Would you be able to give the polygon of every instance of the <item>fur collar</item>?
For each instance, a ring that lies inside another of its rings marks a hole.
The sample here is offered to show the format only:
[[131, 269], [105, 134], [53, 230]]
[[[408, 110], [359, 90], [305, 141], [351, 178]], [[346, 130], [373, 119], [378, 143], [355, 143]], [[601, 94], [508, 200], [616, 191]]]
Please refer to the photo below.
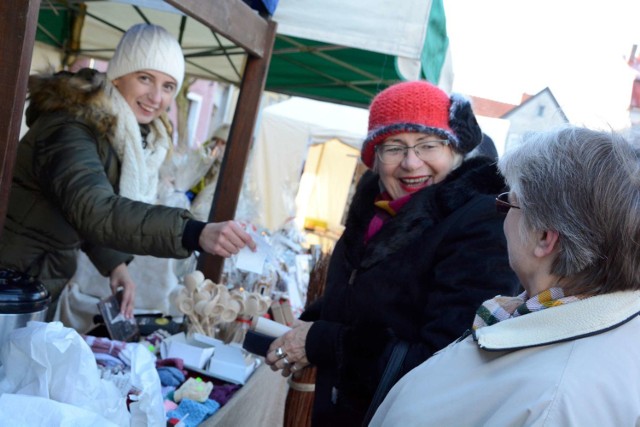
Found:
[[350, 208], [344, 236], [348, 256], [352, 264], [366, 268], [383, 259], [400, 248], [412, 243], [421, 234], [416, 232], [435, 226], [476, 196], [482, 194], [497, 194], [504, 191], [505, 184], [497, 169], [495, 161], [485, 157], [474, 157], [466, 160], [440, 183], [427, 187], [413, 195], [411, 199], [396, 216], [377, 233], [365, 248], [363, 237], [374, 214], [373, 204], [376, 196], [380, 193], [379, 175], [369, 171], [362, 177]]
[[26, 123], [30, 128], [38, 118], [45, 114], [62, 112], [86, 123], [95, 129], [98, 134], [110, 134], [115, 126], [116, 117], [112, 110], [109, 99], [105, 95], [103, 89], [106, 82], [105, 75], [90, 69], [83, 69], [75, 73], [63, 71], [53, 74], [37, 74], [29, 76], [28, 85], [28, 106], [26, 112]]

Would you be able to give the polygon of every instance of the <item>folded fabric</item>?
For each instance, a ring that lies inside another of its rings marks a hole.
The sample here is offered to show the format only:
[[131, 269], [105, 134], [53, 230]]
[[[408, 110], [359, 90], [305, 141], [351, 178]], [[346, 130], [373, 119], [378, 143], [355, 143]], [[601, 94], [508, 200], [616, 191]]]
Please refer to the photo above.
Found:
[[235, 393], [235, 392], [239, 390], [241, 386], [236, 384], [225, 384], [223, 385], [216, 385], [209, 397], [214, 400], [218, 402], [223, 407], [231, 398]]
[[171, 386], [164, 386], [162, 387], [161, 388], [161, 394], [165, 400], [170, 400], [174, 402], [175, 403], [173, 399], [173, 394], [176, 388]]
[[162, 386], [170, 386], [177, 387], [185, 381], [185, 376], [183, 372], [176, 367], [166, 366], [156, 367], [161, 383]]
[[149, 335], [144, 338], [141, 342], [151, 351], [155, 354], [158, 354], [159, 352], [161, 342], [170, 337], [171, 335], [170, 333], [162, 329], [158, 329]]
[[128, 366], [120, 359], [109, 354], [94, 353], [95, 358], [98, 365], [103, 367], [112, 369], [119, 368], [123, 369]]
[[189, 378], [186, 382], [181, 385], [174, 393], [174, 401], [179, 402], [186, 398], [199, 402], [203, 402], [207, 400], [213, 388], [213, 384], [210, 382], [205, 382], [200, 379]]
[[116, 340], [111, 340], [107, 338], [103, 337], [98, 337], [87, 335], [82, 335], [82, 336], [91, 349], [95, 354], [107, 354], [120, 359], [121, 352], [125, 349], [127, 344], [124, 342]]
[[167, 419], [175, 418], [183, 421], [186, 427], [196, 427], [207, 418], [215, 413], [220, 407], [218, 403], [210, 399], [209, 399], [202, 403], [197, 402], [190, 399], [183, 399], [180, 403], [177, 409], [167, 412]]
[[174, 402], [172, 400], [166, 399], [163, 401], [163, 405], [165, 409], [166, 414], [167, 413], [174, 410], [178, 408], [178, 405]]
[[156, 367], [165, 366], [172, 366], [177, 368], [186, 373], [186, 371], [184, 371], [184, 363], [183, 359], [179, 358], [166, 358], [164, 359], [160, 359], [156, 361]]

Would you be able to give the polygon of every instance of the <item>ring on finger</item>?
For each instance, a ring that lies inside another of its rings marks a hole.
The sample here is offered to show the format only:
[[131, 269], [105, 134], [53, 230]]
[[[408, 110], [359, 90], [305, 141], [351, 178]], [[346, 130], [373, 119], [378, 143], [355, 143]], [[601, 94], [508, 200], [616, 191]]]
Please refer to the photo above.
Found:
[[278, 359], [282, 359], [282, 358], [286, 357], [286, 353], [284, 351], [282, 347], [277, 347], [275, 351], [275, 354]]
[[283, 361], [284, 368], [288, 368], [292, 365], [291, 364], [287, 358], [286, 356], [282, 358], [282, 363]]
[[291, 372], [296, 372], [298, 369], [297, 365], [295, 363], [291, 365], [289, 369], [290, 369]]

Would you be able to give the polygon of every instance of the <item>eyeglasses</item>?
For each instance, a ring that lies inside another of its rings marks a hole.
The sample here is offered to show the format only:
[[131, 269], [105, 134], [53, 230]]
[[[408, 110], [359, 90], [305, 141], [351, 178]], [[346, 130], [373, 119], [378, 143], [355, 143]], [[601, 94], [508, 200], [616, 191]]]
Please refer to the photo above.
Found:
[[439, 157], [442, 152], [444, 147], [449, 144], [449, 140], [433, 140], [419, 143], [413, 146], [384, 144], [376, 146], [376, 151], [378, 158], [382, 163], [392, 165], [401, 163], [407, 155], [409, 149], [412, 149], [417, 157], [423, 161], [430, 161]]
[[509, 192], [504, 192], [496, 197], [495, 202], [496, 200], [496, 211], [501, 214], [507, 214], [511, 208], [520, 209], [520, 207], [513, 204], [509, 202]]

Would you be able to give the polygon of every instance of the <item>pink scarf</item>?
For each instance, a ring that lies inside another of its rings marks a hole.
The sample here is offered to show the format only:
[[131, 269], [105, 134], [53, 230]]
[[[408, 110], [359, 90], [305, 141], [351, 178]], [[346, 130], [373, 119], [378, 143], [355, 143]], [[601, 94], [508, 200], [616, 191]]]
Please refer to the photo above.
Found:
[[376, 212], [369, 224], [367, 232], [365, 236], [365, 244], [380, 230], [385, 223], [396, 215], [400, 210], [410, 199], [413, 193], [408, 194], [398, 199], [393, 200], [389, 194], [385, 191], [377, 196], [374, 202]]

